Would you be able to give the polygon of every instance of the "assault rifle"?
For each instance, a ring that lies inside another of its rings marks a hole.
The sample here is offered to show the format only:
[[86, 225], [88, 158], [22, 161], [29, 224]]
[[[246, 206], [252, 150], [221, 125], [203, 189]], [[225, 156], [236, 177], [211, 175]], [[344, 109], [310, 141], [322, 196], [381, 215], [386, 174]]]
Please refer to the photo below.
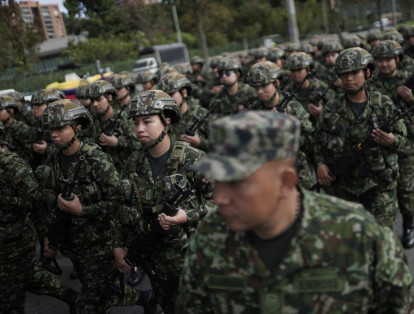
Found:
[[206, 114], [202, 117], [201, 118], [195, 117], [194, 120], [193, 124], [185, 131], [185, 134], [190, 136], [194, 136], [198, 128], [202, 125], [203, 125], [207, 118], [216, 108], [221, 102], [218, 98], [212, 105], [211, 107]]
[[329, 90], [333, 84], [338, 78], [337, 76], [334, 76], [331, 80], [326, 89], [322, 91], [317, 91], [311, 95], [310, 99], [310, 103], [312, 103], [315, 107], [319, 107], [319, 103], [321, 102], [326, 103], [327, 99], [326, 98], [326, 94]]
[[[163, 209], [159, 213], [164, 213], [168, 216], [172, 216], [176, 215], [181, 205], [188, 201], [191, 197], [195, 195], [197, 191], [197, 187], [201, 184], [203, 178], [198, 178], [193, 185], [187, 188], [182, 186], [177, 182], [173, 183], [173, 188], [176, 192], [164, 205]], [[158, 213], [156, 213], [153, 218], [152, 221], [148, 226], [148, 230], [152, 232], [156, 232], [157, 233], [162, 234], [166, 232], [160, 225], [157, 218], [158, 217]]]
[[[48, 233], [49, 244], [49, 248], [54, 251], [58, 250], [61, 240], [61, 234], [63, 231], [65, 221], [69, 215], [59, 209], [56, 209], [55, 222], [50, 229]], [[79, 171], [81, 167], [85, 160], [84, 156], [80, 156], [77, 164], [75, 168], [74, 173], [72, 180], [70, 180], [67, 178], [61, 177], [59, 180], [65, 184], [62, 193], [62, 198], [67, 201], [73, 201], [74, 197], [72, 193], [76, 182], [79, 175]]]
[[[348, 151], [343, 153], [339, 158], [335, 160], [329, 168], [329, 176], [335, 179], [340, 176], [349, 172], [352, 167], [358, 163], [361, 159], [367, 147], [374, 147], [380, 144], [376, 143], [371, 135], [368, 135], [363, 141], [356, 144], [352, 149]], [[387, 133], [390, 133], [394, 124], [398, 121], [404, 118], [410, 114], [414, 109], [414, 105], [403, 111], [397, 109], [394, 114], [386, 121], [377, 128]], [[310, 190], [317, 190], [321, 188], [321, 184], [317, 183], [310, 188]]]
[[312, 72], [314, 71], [309, 71], [299, 84], [297, 86], [293, 93], [290, 93], [286, 91], [283, 91], [284, 98], [280, 104], [276, 105], [276, 109], [280, 112], [284, 113], [286, 110], [287, 104], [294, 98], [301, 88], [305, 81], [312, 77], [314, 73]]
[[[403, 85], [409, 88], [414, 92], [414, 74], [410, 76]], [[395, 105], [398, 107], [397, 104], [400, 102], [401, 98], [398, 94], [397, 91], [394, 95], [393, 100]]]
[[[41, 256], [38, 266], [56, 275], [60, 275], [62, 274], [62, 270], [59, 265], [55, 257], [48, 257], [43, 254], [41, 254]], [[42, 244], [41, 247], [43, 246]], [[52, 265], [53, 263], [53, 267]]]

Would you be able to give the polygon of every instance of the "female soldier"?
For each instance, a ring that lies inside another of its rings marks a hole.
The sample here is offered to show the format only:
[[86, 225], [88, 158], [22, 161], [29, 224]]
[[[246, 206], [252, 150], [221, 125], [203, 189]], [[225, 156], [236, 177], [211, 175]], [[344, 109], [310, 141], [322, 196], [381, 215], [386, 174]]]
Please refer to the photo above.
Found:
[[[178, 289], [178, 284], [183, 264], [183, 259], [190, 227], [194, 226], [207, 212], [212, 188], [211, 183], [189, 168], [194, 162], [202, 157], [204, 153], [192, 147], [188, 143], [179, 141], [172, 142], [169, 135], [170, 125], [178, 122], [180, 118], [178, 106], [172, 98], [160, 90], [152, 90], [139, 93], [132, 100], [128, 109], [128, 117], [133, 119], [135, 127], [135, 133], [143, 148], [131, 154], [126, 164], [123, 175], [129, 179], [126, 189], [131, 191], [128, 198], [132, 206], [124, 209], [119, 221], [120, 230], [117, 234], [114, 252], [116, 263], [120, 271], [124, 273], [130, 271], [132, 267], [124, 259], [127, 255], [126, 249], [135, 250], [137, 245], [130, 246], [137, 233], [142, 240], [138, 247], [154, 273], [151, 277], [151, 283], [156, 293], [157, 299], [165, 313], [173, 313], [175, 300]], [[179, 186], [179, 191], [195, 188], [193, 195], [174, 207], [175, 213], [165, 213], [166, 204], [171, 202], [172, 197], [177, 195], [175, 188]]]
[[[86, 313], [109, 313], [112, 305], [120, 306], [125, 305], [143, 305], [146, 313], [154, 313], [156, 305], [151, 291], [139, 292], [127, 286], [123, 299], [116, 299], [110, 298], [113, 294], [110, 288], [110, 282], [117, 277], [117, 271], [112, 267], [113, 261], [110, 248], [112, 247], [112, 219], [119, 200], [118, 194], [119, 176], [112, 163], [111, 158], [96, 145], [82, 142], [78, 137], [80, 131], [91, 125], [92, 119], [87, 109], [77, 101], [71, 100], [59, 100], [49, 105], [43, 115], [43, 127], [50, 130], [52, 142], [59, 148], [51, 157], [49, 166], [42, 166], [37, 169], [36, 173], [46, 186], [43, 195], [49, 195], [47, 201], [51, 208], [55, 208], [54, 213], [55, 218], [49, 226], [44, 246], [45, 254], [51, 257], [56, 256], [59, 247], [63, 254], [70, 258], [82, 284], [82, 293]], [[64, 194], [69, 194], [73, 199], [69, 200]], [[73, 187], [73, 195], [71, 192], [69, 187]]]

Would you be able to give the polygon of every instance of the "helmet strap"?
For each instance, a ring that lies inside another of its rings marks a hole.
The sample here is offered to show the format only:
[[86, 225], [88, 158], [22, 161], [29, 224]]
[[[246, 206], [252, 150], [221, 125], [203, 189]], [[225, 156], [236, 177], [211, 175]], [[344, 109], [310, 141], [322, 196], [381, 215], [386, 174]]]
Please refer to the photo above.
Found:
[[365, 82], [362, 86], [357, 89], [352, 90], [348, 91], [345, 91], [351, 95], [355, 95], [361, 91], [361, 90], [365, 89]]
[[107, 97], [105, 96], [104, 96], [108, 101], [108, 105], [106, 109], [102, 112], [99, 113], [100, 116], [103, 116], [107, 114], [111, 105]]
[[166, 125], [162, 132], [161, 133], [158, 137], [157, 139], [141, 143], [142, 146], [147, 149], [152, 148], [159, 144], [165, 137], [166, 133], [167, 135], [170, 129], [170, 125]]

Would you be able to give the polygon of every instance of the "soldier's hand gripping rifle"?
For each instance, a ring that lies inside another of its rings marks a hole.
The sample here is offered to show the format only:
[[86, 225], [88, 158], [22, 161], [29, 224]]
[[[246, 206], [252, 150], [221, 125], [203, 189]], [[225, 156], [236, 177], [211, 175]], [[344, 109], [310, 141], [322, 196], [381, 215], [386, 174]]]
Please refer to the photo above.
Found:
[[197, 130], [203, 125], [210, 114], [214, 112], [216, 108], [221, 102], [218, 98], [212, 105], [211, 108], [209, 108], [208, 112], [203, 116], [201, 118], [195, 117], [194, 120], [193, 124], [186, 130], [185, 129], [185, 134], [190, 136], [194, 136]]
[[[53, 251], [58, 250], [61, 240], [61, 234], [62, 234], [65, 222], [68, 216], [68, 214], [59, 209], [56, 209], [55, 216], [55, 221], [52, 225], [48, 232], [49, 248]], [[62, 193], [62, 198], [67, 201], [73, 201], [74, 197], [72, 193], [79, 175], [79, 171], [81, 167], [85, 160], [83, 156], [80, 156], [75, 168], [74, 173], [71, 181], [67, 178], [61, 177], [60, 181], [64, 183], [64, 187]]]
[[[414, 74], [410, 76], [403, 85], [407, 87], [413, 91], [414, 93]], [[401, 100], [401, 96], [396, 92], [394, 95], [393, 100], [394, 103], [398, 108]]]
[[305, 82], [307, 80], [313, 76], [313, 71], [309, 71], [299, 84], [297, 86], [293, 93], [290, 93], [286, 91], [283, 91], [284, 98], [280, 104], [276, 105], [276, 109], [280, 112], [284, 113], [286, 110], [287, 105], [291, 100], [295, 98], [296, 94], [298, 93], [302, 86]]
[[110, 118], [109, 123], [110, 121], [109, 125], [101, 132], [108, 136], [112, 136], [113, 135], [113, 131], [115, 128], [120, 117], [121, 117], [122, 113], [127, 106], [128, 105], [123, 105], [119, 113], [118, 114], [115, 119]]
[[[365, 151], [368, 147], [374, 147], [380, 145], [373, 140], [372, 135], [368, 135], [363, 141], [358, 143], [350, 150], [341, 154], [341, 156], [335, 160], [329, 168], [329, 176], [335, 179], [339, 176], [349, 173], [352, 168], [361, 160]], [[403, 111], [396, 110], [394, 114], [386, 121], [377, 128], [387, 133], [390, 133], [394, 124], [407, 116], [414, 110], [414, 105]], [[310, 188], [312, 190], [317, 190], [321, 188], [321, 184], [317, 183]]]
[[171, 217], [176, 215], [182, 205], [188, 201], [196, 194], [198, 186], [202, 183], [202, 178], [198, 178], [190, 187], [182, 186], [176, 181], [173, 185], [173, 189], [175, 193], [164, 205], [163, 209], [159, 212], [155, 214], [151, 222], [147, 227], [149, 231], [161, 234], [168, 232], [161, 227], [157, 218], [159, 213], [163, 213]]
[[312, 103], [315, 107], [319, 107], [320, 102], [325, 103], [327, 102], [326, 94], [329, 90], [333, 84], [333, 83], [339, 78], [335, 75], [331, 80], [327, 87], [327, 88], [322, 91], [316, 91], [310, 98], [310, 103]]

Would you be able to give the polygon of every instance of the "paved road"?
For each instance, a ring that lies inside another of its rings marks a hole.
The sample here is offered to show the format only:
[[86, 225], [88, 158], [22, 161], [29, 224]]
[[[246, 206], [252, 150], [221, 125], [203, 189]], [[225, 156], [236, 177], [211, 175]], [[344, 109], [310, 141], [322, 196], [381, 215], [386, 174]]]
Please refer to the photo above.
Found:
[[[53, 298], [45, 296], [38, 296], [27, 292], [26, 309], [27, 314], [59, 314], [68, 313], [68, 306], [62, 302]], [[72, 269], [71, 261], [61, 256], [58, 256], [58, 261], [61, 266], [63, 271], [62, 278], [67, 284], [76, 290], [80, 292], [80, 284], [78, 280], [70, 280], [69, 275]], [[112, 311], [113, 314], [141, 314], [143, 312], [141, 307], [135, 306], [137, 307], [114, 307]], [[398, 214], [394, 229], [394, 231], [400, 239], [402, 235], [402, 223], [401, 216]], [[411, 272], [414, 276], [414, 249], [406, 251]], [[150, 289], [150, 284], [148, 279], [146, 276], [144, 279], [136, 288], [142, 290]]]

